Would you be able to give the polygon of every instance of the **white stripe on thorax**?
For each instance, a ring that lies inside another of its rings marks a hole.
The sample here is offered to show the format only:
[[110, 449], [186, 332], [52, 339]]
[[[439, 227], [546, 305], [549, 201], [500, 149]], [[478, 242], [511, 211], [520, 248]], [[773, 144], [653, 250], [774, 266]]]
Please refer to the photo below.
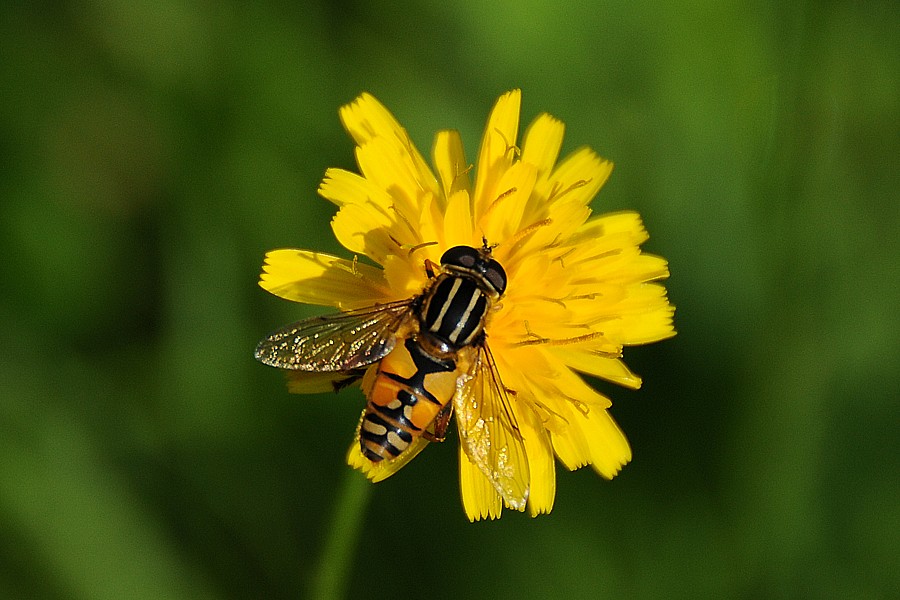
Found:
[[469, 303], [458, 324], [450, 336], [450, 341], [455, 344], [459, 335], [466, 324], [479, 299], [480, 299], [481, 293], [479, 289], [475, 288]]
[[440, 329], [442, 321], [448, 310], [462, 282], [461, 278], [454, 278], [453, 286], [448, 295], [448, 297], [441, 307], [441, 309], [430, 330], [432, 333], [436, 333]]

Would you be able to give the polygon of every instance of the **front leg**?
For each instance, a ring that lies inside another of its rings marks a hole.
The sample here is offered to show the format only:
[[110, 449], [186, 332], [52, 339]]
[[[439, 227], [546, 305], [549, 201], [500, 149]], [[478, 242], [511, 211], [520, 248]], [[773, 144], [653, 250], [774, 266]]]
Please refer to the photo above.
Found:
[[425, 272], [429, 279], [434, 279], [436, 276], [435, 272], [440, 270], [440, 266], [429, 259], [426, 258], [424, 262]]

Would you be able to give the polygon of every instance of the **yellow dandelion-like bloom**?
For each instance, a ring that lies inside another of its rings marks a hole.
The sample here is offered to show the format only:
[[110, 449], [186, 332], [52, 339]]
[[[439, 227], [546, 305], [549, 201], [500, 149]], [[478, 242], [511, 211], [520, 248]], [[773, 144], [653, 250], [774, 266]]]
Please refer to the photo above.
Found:
[[[461, 441], [459, 455], [462, 500], [468, 519], [498, 518], [504, 506], [537, 515], [551, 511], [555, 494], [555, 457], [570, 471], [589, 464], [603, 477], [612, 478], [632, 457], [627, 440], [608, 412], [611, 402], [584, 382], [583, 373], [635, 389], [641, 382], [620, 359], [623, 346], [649, 343], [673, 336], [673, 309], [659, 280], [669, 276], [665, 259], [640, 252], [639, 247], [648, 237], [636, 212], [624, 212], [591, 217], [590, 202], [609, 176], [613, 165], [585, 147], [558, 161], [565, 126], [547, 113], [536, 117], [519, 142], [520, 90], [501, 95], [490, 115], [475, 165], [466, 161], [459, 133], [451, 130], [438, 132], [433, 146], [433, 172], [394, 117], [368, 93], [340, 109], [341, 120], [355, 142], [360, 174], [328, 168], [318, 192], [340, 208], [331, 224], [338, 241], [356, 256], [351, 260], [304, 250], [274, 250], [267, 254], [260, 285], [273, 294], [292, 301], [330, 306], [349, 312], [375, 306], [389, 306], [422, 295], [434, 279], [428, 265], [439, 265], [445, 250], [459, 246], [481, 249], [506, 270], [507, 289], [485, 317], [484, 334], [492, 359], [491, 374], [502, 382], [502, 404], [476, 406], [456, 416]], [[396, 459], [373, 462], [362, 454], [358, 440], [351, 446], [347, 461], [375, 482], [392, 475], [428, 444], [428, 436], [418, 437]], [[357, 377], [359, 373], [312, 372], [288, 371], [291, 392], [315, 392]], [[494, 427], [495, 420], [514, 430], [479, 445], [478, 436]], [[362, 387], [370, 392], [377, 362], [363, 376]], [[361, 254], [379, 266], [371, 266], [356, 259]], [[459, 379], [457, 397], [469, 388]]]

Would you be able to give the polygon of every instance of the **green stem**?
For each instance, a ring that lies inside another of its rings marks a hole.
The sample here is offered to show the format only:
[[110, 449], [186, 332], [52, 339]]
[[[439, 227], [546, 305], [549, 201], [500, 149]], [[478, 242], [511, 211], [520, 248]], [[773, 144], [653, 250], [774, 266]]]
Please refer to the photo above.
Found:
[[313, 574], [310, 589], [310, 598], [317, 600], [338, 600], [346, 597], [348, 579], [356, 546], [372, 484], [356, 470], [347, 469], [347, 474], [337, 495], [334, 513], [325, 541], [320, 561]]

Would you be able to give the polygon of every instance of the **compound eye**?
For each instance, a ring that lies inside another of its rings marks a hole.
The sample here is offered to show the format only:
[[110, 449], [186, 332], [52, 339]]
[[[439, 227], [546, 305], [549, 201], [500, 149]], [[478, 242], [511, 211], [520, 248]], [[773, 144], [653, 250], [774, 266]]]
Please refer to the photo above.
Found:
[[485, 277], [499, 295], [503, 294], [507, 285], [507, 276], [502, 266], [496, 260], [488, 260], [484, 272]]
[[456, 246], [446, 251], [441, 257], [440, 261], [442, 265], [450, 265], [457, 266], [469, 269], [473, 268], [480, 259], [479, 252], [474, 248], [467, 246]]

